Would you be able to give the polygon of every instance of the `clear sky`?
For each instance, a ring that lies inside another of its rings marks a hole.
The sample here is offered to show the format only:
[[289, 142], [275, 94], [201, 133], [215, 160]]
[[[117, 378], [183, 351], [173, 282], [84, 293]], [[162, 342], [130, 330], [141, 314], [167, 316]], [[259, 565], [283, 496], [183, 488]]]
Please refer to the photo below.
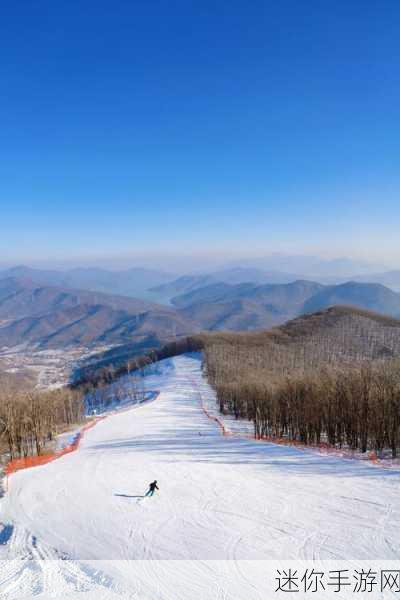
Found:
[[94, 258], [176, 254], [230, 256], [257, 256], [274, 251], [360, 257], [400, 265], [400, 8], [399, 0], [274, 1], [75, 0], [2, 2], [0, 22], [0, 262], [31, 262], [38, 259], [87, 261]]

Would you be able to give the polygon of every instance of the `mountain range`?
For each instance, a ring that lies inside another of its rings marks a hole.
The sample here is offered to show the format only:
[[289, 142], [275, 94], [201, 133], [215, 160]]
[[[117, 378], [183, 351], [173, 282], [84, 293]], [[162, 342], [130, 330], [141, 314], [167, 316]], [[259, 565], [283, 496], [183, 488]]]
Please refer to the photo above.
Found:
[[125, 270], [113, 271], [100, 268], [76, 268], [63, 271], [36, 269], [21, 265], [12, 268], [0, 271], [0, 279], [15, 278], [28, 279], [42, 285], [81, 289], [141, 298], [151, 299], [151, 293], [147, 293], [150, 288], [169, 282], [176, 278], [175, 274], [167, 273], [162, 271], [143, 268], [133, 268]]
[[42, 285], [74, 288], [140, 298], [169, 305], [171, 297], [213, 283], [221, 282], [233, 284], [237, 284], [245, 282], [261, 283], [286, 283], [299, 279], [296, 274], [285, 273], [273, 270], [267, 271], [255, 268], [234, 267], [208, 273], [180, 276], [163, 271], [144, 268], [133, 268], [125, 270], [113, 271], [100, 268], [75, 268], [64, 271], [36, 269], [21, 265], [0, 271], [0, 280], [10, 278], [28, 279]]
[[99, 344], [111, 345], [134, 341], [141, 344], [148, 337], [156, 345], [161, 340], [183, 335], [197, 329], [197, 325], [175, 310], [146, 301], [122, 296], [51, 286], [44, 286], [26, 279], [8, 278], [0, 281], [0, 346], [14, 346], [25, 343], [37, 345], [41, 348], [59, 348], [75, 346], [95, 346]]
[[263, 259], [257, 259], [227, 266], [218, 270], [186, 274], [182, 276], [160, 270], [138, 267], [122, 270], [110, 270], [92, 267], [63, 270], [35, 269], [22, 265], [6, 269], [0, 270], [0, 279], [15, 278], [28, 279], [42, 285], [86, 290], [144, 299], [169, 306], [173, 297], [213, 284], [222, 283], [233, 285], [248, 283], [260, 285], [269, 284], [285, 284], [300, 280], [316, 281], [328, 285], [334, 285], [351, 280], [362, 283], [380, 283], [396, 291], [400, 291], [400, 270], [385, 271], [366, 274], [366, 266], [361, 263], [343, 259], [331, 261], [323, 261], [316, 257], [283, 257], [278, 255]]
[[345, 305], [357, 307], [396, 317], [400, 315], [400, 295], [379, 284], [368, 284], [353, 282], [332, 286], [327, 286], [314, 282], [300, 280], [288, 284], [266, 285], [259, 286], [251, 284], [244, 284], [233, 286], [222, 284], [211, 285], [173, 298], [172, 302], [185, 316], [211, 330], [251, 330], [267, 328], [280, 324], [302, 314], [313, 312], [335, 305]]
[[43, 285], [24, 278], [9, 277], [0, 280], [0, 348], [29, 344], [40, 348], [95, 347], [99, 345], [115, 346], [129, 344], [156, 346], [168, 340], [202, 330], [253, 331], [279, 325], [302, 314], [316, 312], [335, 305], [344, 305], [356, 307], [395, 317], [400, 317], [400, 294], [380, 284], [352, 282], [336, 285], [324, 285], [314, 281], [300, 280], [288, 283], [270, 284], [243, 283], [235, 284], [217, 282], [204, 285], [174, 296], [170, 306], [124, 296], [58, 286]]

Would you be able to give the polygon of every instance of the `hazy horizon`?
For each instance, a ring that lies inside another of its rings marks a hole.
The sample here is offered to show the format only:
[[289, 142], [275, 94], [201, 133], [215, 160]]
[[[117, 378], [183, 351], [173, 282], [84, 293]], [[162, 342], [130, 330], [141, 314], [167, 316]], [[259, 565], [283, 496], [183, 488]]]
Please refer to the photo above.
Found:
[[229, 255], [222, 256], [214, 255], [175, 255], [165, 256], [148, 255], [117, 257], [98, 257], [58, 260], [54, 259], [32, 261], [28, 258], [19, 260], [0, 261], [0, 271], [21, 266], [36, 269], [66, 271], [72, 269], [86, 269], [95, 268], [113, 271], [124, 271], [130, 269], [146, 269], [168, 273], [172, 275], [197, 274], [239, 268], [250, 268], [299, 275], [339, 276], [373, 274], [400, 268], [395, 264], [366, 262], [355, 257], [321, 256], [309, 254], [288, 254], [275, 252], [261, 256]]

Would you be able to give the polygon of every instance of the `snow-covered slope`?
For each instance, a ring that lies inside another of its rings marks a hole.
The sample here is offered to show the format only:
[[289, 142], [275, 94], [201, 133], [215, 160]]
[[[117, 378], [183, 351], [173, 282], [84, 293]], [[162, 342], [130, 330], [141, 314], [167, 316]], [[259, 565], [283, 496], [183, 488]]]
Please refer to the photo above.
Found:
[[[219, 427], [202, 412], [200, 394], [209, 402], [213, 393], [202, 377], [199, 357], [183, 356], [164, 361], [146, 379], [146, 388], [161, 390], [158, 399], [108, 417], [89, 431], [77, 451], [47, 465], [16, 473], [10, 478], [8, 494], [1, 500], [0, 559], [44, 558], [48, 560], [3, 562], [0, 574], [0, 598], [7, 600], [25, 598], [125, 598], [186, 600], [224, 598], [228, 600], [249, 598], [249, 588], [253, 590], [251, 598], [264, 598], [265, 583], [258, 560], [311, 559], [400, 559], [400, 506], [398, 498], [400, 474], [359, 462], [323, 456], [313, 452], [221, 435]], [[160, 490], [153, 498], [141, 498], [152, 479], [158, 479]]]

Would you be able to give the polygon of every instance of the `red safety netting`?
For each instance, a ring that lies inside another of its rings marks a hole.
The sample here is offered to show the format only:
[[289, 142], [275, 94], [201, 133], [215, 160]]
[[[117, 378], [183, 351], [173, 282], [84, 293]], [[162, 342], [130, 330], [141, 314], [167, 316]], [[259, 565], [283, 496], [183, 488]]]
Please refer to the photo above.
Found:
[[214, 416], [210, 414], [204, 406], [202, 403], [202, 409], [208, 418], [214, 421], [218, 424], [221, 429], [222, 434], [225, 436], [229, 436], [233, 435], [231, 431], [227, 429], [226, 428], [224, 424], [219, 418]]
[[5, 467], [5, 474], [8, 476], [20, 470], [44, 465], [61, 457], [74, 451], [78, 448], [81, 441], [86, 431], [87, 431], [93, 427], [101, 420], [106, 417], [100, 417], [91, 421], [81, 428], [79, 432], [74, 438], [72, 442], [65, 447], [57, 451], [37, 456], [29, 456], [11, 460]]
[[225, 426], [222, 420], [215, 416], [211, 415], [205, 406], [203, 396], [200, 391], [196, 382], [191, 377], [190, 380], [194, 388], [196, 388], [200, 398], [200, 402], [202, 410], [210, 420], [212, 420], [218, 424], [221, 430], [221, 433], [225, 436], [229, 436], [233, 435], [231, 431], [225, 427]]
[[[70, 444], [60, 450], [38, 456], [29, 456], [11, 460], [5, 467], [6, 481], [6, 487], [8, 490], [8, 476], [20, 470], [44, 465], [57, 459], [78, 449], [80, 443], [85, 433], [100, 421], [107, 417], [103, 416], [101, 417], [96, 417], [81, 428]], [[160, 391], [156, 390], [154, 399], [158, 398]], [[128, 410], [132, 407], [129, 407], [125, 410]]]
[[[332, 446], [325, 442], [321, 442], [318, 444], [306, 444], [303, 442], [296, 440], [290, 440], [286, 438], [282, 438], [270, 436], [263, 436], [256, 438], [253, 436], [245, 435], [245, 437], [254, 441], [274, 443], [275, 444], [289, 446], [294, 446], [299, 449], [309, 450], [310, 449], [319, 451], [319, 453], [330, 455], [335, 455], [341, 458], [345, 458], [363, 460], [367, 460], [377, 464], [380, 462], [375, 451], [371, 451], [365, 454], [345, 448], [337, 448]], [[242, 438], [242, 434], [238, 434]]]
[[209, 413], [205, 405], [203, 396], [196, 382], [192, 379], [191, 382], [198, 392], [202, 410], [210, 420], [212, 420], [218, 424], [224, 436], [233, 436], [252, 440], [258, 442], [266, 442], [288, 446], [294, 446], [300, 449], [307, 450], [312, 449], [317, 450], [321, 453], [329, 455], [335, 455], [339, 457], [344, 458], [363, 460], [368, 460], [379, 466], [386, 467], [379, 459], [375, 451], [371, 451], [363, 455], [352, 451], [348, 449], [331, 447], [327, 442], [322, 442], [316, 445], [307, 445], [302, 442], [285, 438], [281, 438], [269, 436], [257, 437], [244, 433], [234, 433], [226, 427], [223, 421], [219, 418]]

